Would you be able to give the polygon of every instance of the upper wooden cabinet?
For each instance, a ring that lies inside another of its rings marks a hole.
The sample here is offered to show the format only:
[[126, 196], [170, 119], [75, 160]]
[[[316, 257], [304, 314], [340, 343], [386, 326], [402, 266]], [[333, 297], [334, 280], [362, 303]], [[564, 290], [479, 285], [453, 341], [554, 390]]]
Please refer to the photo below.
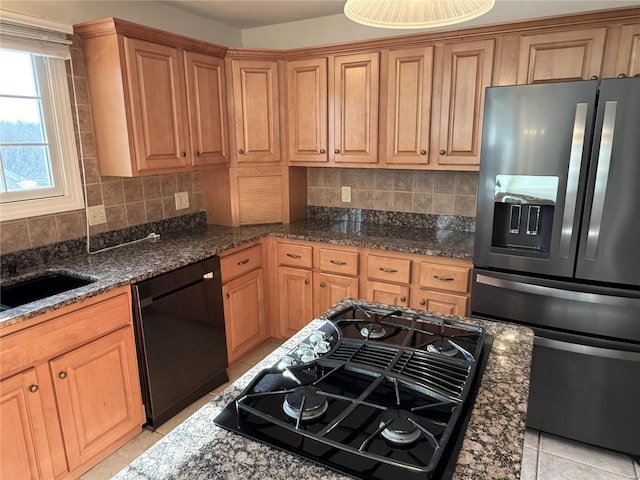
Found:
[[229, 108], [232, 129], [231, 136], [232, 152], [232, 164], [236, 165], [251, 164], [273, 164], [281, 162], [280, 151], [280, 145], [278, 77], [278, 61], [272, 60], [234, 59], [227, 59], [231, 72], [232, 104]]
[[527, 84], [588, 79], [594, 76], [599, 77], [601, 73], [607, 27], [599, 27], [576, 30], [528, 35], [521, 35], [520, 41], [517, 80], [517, 84]]
[[328, 121], [327, 58], [296, 60], [287, 62], [287, 109], [288, 119], [287, 138], [289, 162], [312, 162], [325, 163], [328, 159], [328, 138], [327, 131]]
[[434, 87], [434, 97], [439, 99], [439, 109], [435, 109], [433, 118], [440, 131], [438, 135], [432, 134], [431, 161], [434, 165], [445, 166], [470, 166], [478, 168], [480, 157], [480, 146], [485, 87], [491, 86], [492, 81], [495, 41], [491, 39], [475, 41], [444, 44], [441, 50], [442, 60], [437, 67], [442, 69], [435, 76], [442, 79], [437, 91]]
[[330, 147], [333, 151], [333, 161], [338, 164], [375, 164], [377, 160], [378, 128], [379, 74], [379, 52], [366, 53], [340, 56], [335, 57], [334, 62], [332, 116], [332, 127], [333, 135], [330, 139]]
[[390, 165], [421, 165], [428, 164], [429, 158], [433, 67], [434, 46], [420, 48], [397, 50], [384, 53], [387, 66], [386, 77], [386, 93], [381, 111], [386, 113], [381, 126], [381, 145], [384, 141], [385, 162]]
[[633, 25], [626, 25], [621, 28], [620, 40], [616, 64], [615, 75], [623, 74], [627, 76], [631, 76], [640, 75], [640, 23]]
[[226, 105], [223, 56], [226, 49], [112, 18], [78, 25], [73, 28], [83, 40], [99, 168], [101, 175], [130, 176], [181, 171], [207, 165], [227, 162]]

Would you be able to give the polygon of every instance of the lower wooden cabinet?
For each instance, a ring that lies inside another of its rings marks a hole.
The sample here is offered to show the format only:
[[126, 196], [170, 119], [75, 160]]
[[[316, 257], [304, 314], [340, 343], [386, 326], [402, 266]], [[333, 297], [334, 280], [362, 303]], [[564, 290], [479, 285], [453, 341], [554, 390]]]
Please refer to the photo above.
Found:
[[412, 289], [411, 292], [410, 308], [427, 310], [439, 313], [451, 314], [463, 316], [467, 315], [469, 301], [468, 296], [457, 295], [429, 290], [419, 289]]
[[359, 290], [359, 281], [357, 277], [350, 277], [342, 275], [330, 274], [315, 271], [313, 276], [314, 280], [313, 284], [314, 288], [313, 296], [314, 298], [314, 317], [317, 317], [341, 299], [346, 297], [353, 298], [357, 298]]
[[375, 281], [367, 280], [363, 299], [386, 304], [407, 307], [409, 304], [409, 285], [401, 285]]
[[2, 345], [0, 352], [1, 389], [0, 420], [1, 435], [0, 470], [2, 478], [57, 479], [76, 478], [139, 433], [145, 418], [141, 395], [131, 315], [131, 298], [128, 286], [41, 316], [0, 332]]
[[312, 272], [308, 270], [284, 266], [278, 266], [279, 312], [283, 333], [287, 337], [293, 335], [308, 323], [313, 318], [313, 291]]

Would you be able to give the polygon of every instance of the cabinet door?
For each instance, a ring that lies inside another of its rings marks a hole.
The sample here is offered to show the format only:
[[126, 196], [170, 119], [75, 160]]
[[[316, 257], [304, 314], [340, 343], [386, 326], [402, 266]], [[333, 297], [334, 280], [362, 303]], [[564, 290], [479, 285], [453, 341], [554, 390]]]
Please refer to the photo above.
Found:
[[491, 85], [494, 50], [494, 40], [473, 41], [444, 45], [443, 61], [439, 140], [437, 150], [431, 154], [434, 162], [440, 165], [479, 165], [480, 157], [480, 145], [485, 88]]
[[640, 24], [623, 26], [621, 30], [620, 41], [616, 65], [615, 75], [623, 74], [629, 77], [640, 74]]
[[313, 316], [316, 317], [321, 314], [334, 304], [341, 299], [346, 297], [353, 298], [358, 298], [358, 278], [324, 273], [314, 273], [314, 286], [313, 290], [315, 310]]
[[276, 61], [263, 61], [239, 60], [233, 59], [232, 64], [235, 146], [234, 158], [238, 164], [259, 163], [276, 163], [280, 161], [279, 132], [278, 65]]
[[190, 154], [193, 166], [201, 166], [221, 164], [226, 164], [228, 160], [226, 100], [225, 85], [224, 60], [204, 54], [186, 51], [184, 57], [189, 119], [190, 145]]
[[439, 313], [450, 314], [464, 316], [468, 315], [468, 296], [457, 295], [420, 289], [415, 289], [411, 291], [411, 300], [410, 304], [411, 308], [421, 309]]
[[328, 148], [327, 129], [328, 118], [327, 113], [327, 58], [293, 61], [287, 62], [287, 104], [288, 132], [288, 150], [290, 162], [312, 162], [323, 163], [328, 161], [327, 148]]
[[47, 437], [39, 382], [35, 370], [29, 370], [0, 382], [1, 397], [0, 404], [0, 461], [2, 477], [9, 479], [35, 479], [54, 478], [53, 474]]
[[433, 47], [420, 48], [392, 51], [388, 55], [388, 70], [387, 74], [388, 90], [386, 100], [387, 113], [386, 126], [386, 164], [427, 164], [430, 135], [430, 124], [432, 88]]
[[290, 267], [279, 266], [278, 269], [278, 284], [279, 312], [281, 323], [282, 334], [287, 337], [293, 335], [307, 324], [313, 317], [313, 295], [312, 272], [308, 270], [304, 270]]
[[122, 437], [144, 423], [144, 419], [135, 347], [131, 327], [125, 327], [48, 362], [54, 381], [54, 385], [69, 467], [72, 470], [108, 449]]
[[523, 35], [520, 39], [520, 51], [519, 55], [517, 84], [526, 84], [561, 81], [573, 81], [591, 78], [593, 76], [600, 76], [607, 27], [596, 28], [531, 35]]
[[253, 348], [262, 343], [267, 337], [267, 331], [264, 310], [264, 282], [263, 269], [259, 268], [233, 280], [223, 285], [223, 295], [225, 318], [225, 327], [229, 365], [235, 363]]
[[150, 42], [124, 37], [126, 56], [126, 68], [132, 126], [133, 148], [138, 170], [142, 172], [160, 172], [164, 170], [185, 168], [190, 164], [187, 157], [188, 141], [188, 125], [186, 116], [184, 78], [182, 72], [181, 53], [175, 48]]
[[365, 296], [363, 299], [381, 303], [406, 307], [409, 301], [409, 286], [405, 285], [388, 284], [383, 282], [371, 281], [366, 281]]
[[377, 163], [379, 81], [379, 52], [334, 57], [334, 95], [333, 134], [334, 162], [363, 164]]

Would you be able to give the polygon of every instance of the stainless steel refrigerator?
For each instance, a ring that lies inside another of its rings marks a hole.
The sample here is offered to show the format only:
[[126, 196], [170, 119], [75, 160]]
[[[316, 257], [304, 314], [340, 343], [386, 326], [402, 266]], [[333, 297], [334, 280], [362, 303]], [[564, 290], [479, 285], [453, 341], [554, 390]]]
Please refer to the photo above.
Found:
[[474, 315], [526, 324], [534, 328], [535, 335], [527, 425], [533, 428], [640, 457], [640, 77], [487, 88], [486, 94], [477, 209], [471, 310]]

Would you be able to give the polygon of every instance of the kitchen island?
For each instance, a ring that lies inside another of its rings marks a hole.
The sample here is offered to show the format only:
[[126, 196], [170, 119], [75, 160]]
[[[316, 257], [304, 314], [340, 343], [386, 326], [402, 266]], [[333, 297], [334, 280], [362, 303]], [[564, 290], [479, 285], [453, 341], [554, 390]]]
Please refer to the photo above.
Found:
[[[192, 479], [197, 478], [234, 479], [271, 479], [275, 478], [342, 479], [350, 478], [290, 454], [227, 431], [214, 424], [213, 420], [227, 404], [236, 398], [260, 370], [274, 365], [280, 357], [291, 350], [325, 322], [328, 316], [345, 306], [346, 299], [314, 320], [170, 433], [119, 473], [115, 479]], [[454, 479], [519, 479], [523, 448], [533, 336], [532, 331], [525, 327], [465, 317], [447, 316], [452, 320], [483, 327], [494, 340], [455, 469]], [[362, 305], [377, 305], [361, 300], [347, 300]]]

